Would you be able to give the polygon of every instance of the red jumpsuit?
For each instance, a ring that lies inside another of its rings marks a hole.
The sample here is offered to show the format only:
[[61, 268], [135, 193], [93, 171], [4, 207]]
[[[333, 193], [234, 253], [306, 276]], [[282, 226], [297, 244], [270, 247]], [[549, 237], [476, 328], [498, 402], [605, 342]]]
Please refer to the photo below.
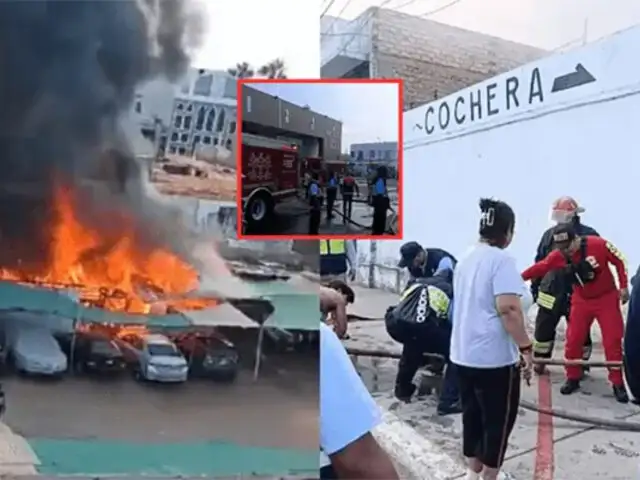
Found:
[[[572, 255], [572, 262], [577, 263], [584, 259], [593, 267], [595, 274], [594, 279], [582, 285], [578, 282], [574, 283], [565, 346], [565, 358], [569, 360], [578, 360], [582, 358], [582, 348], [594, 319], [598, 321], [601, 330], [606, 361], [622, 361], [622, 342], [624, 327], [620, 304], [620, 297], [609, 264], [613, 264], [616, 270], [621, 288], [627, 288], [628, 278], [624, 258], [620, 252], [614, 245], [602, 238], [588, 235], [584, 241], [586, 241], [585, 258], [581, 258], [580, 249]], [[544, 259], [525, 270], [521, 276], [526, 280], [541, 278], [552, 270], [565, 267], [567, 263], [563, 254], [555, 249]], [[610, 367], [609, 372], [609, 379], [612, 384], [617, 386], [624, 385], [621, 367]], [[565, 366], [566, 376], [568, 380], [579, 380], [582, 375], [582, 368], [578, 366]]]

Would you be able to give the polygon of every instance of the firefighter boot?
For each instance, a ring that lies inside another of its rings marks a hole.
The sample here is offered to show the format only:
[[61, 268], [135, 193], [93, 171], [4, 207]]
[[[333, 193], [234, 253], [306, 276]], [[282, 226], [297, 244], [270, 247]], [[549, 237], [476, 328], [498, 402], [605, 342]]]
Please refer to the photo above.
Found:
[[580, 381], [578, 380], [573, 380], [567, 379], [561, 387], [560, 389], [560, 393], [564, 395], [569, 395], [575, 392], [580, 389]]
[[614, 385], [613, 388], [613, 392], [616, 399], [619, 403], [621, 403], [625, 404], [629, 402], [629, 398], [626, 389], [624, 385], [620, 385], [618, 386]]

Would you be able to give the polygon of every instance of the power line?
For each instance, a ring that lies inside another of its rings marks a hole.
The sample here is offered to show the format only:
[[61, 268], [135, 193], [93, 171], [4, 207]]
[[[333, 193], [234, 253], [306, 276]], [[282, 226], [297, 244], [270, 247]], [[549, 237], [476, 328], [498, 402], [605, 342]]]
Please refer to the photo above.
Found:
[[418, 16], [422, 18], [433, 15], [434, 14], [439, 13], [452, 7], [461, 2], [463, 0], [453, 0], [448, 3], [432, 10], [419, 15]]
[[325, 31], [323, 35], [329, 32], [335, 24], [339, 18], [344, 12], [351, 3], [354, 0], [347, 0], [347, 1], [343, 6], [341, 10], [335, 15], [333, 20], [329, 25]]
[[329, 0], [328, 4], [327, 5], [322, 12], [320, 16], [320, 18], [322, 18], [327, 14], [328, 10], [332, 7], [335, 2], [335, 0]]
[[[368, 25], [373, 16], [375, 10], [372, 9], [367, 18], [362, 24], [358, 31], [351, 33], [352, 36], [338, 52], [335, 56], [338, 56], [345, 52], [350, 45], [354, 42], [356, 38], [363, 36], [363, 31]], [[431, 15], [441, 12], [461, 2], [463, 0], [451, 0], [449, 3], [425, 13], [418, 15], [421, 19]], [[377, 8], [382, 8], [393, 0], [384, 0]], [[409, 0], [400, 6], [407, 6], [419, 0]], [[347, 5], [352, 1], [348, 0]], [[326, 33], [322, 35], [326, 35]]]

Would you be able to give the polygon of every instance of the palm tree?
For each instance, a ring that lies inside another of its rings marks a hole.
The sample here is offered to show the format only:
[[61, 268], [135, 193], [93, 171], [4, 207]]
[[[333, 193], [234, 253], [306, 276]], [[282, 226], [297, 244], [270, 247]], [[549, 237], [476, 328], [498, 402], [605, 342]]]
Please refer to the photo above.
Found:
[[235, 64], [237, 65], [233, 68], [229, 68], [227, 71], [230, 75], [238, 79], [250, 78], [254, 77], [255, 73], [254, 69], [250, 65], [247, 61]]
[[259, 68], [258, 72], [260, 76], [263, 76], [270, 79], [282, 79], [286, 78], [286, 66], [284, 62], [281, 58], [277, 58]]

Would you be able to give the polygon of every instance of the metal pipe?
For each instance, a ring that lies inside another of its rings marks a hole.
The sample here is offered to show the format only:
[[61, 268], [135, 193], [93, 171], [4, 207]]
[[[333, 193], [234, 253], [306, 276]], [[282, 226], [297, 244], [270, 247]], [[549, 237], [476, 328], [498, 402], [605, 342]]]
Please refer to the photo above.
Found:
[[[613, 361], [596, 361], [578, 360], [556, 359], [546, 359], [534, 358], [532, 363], [543, 365], [566, 366], [587, 366], [597, 368], [602, 368], [621, 367], [623, 362]], [[366, 356], [374, 358], [381, 358], [400, 359], [401, 354], [397, 352], [392, 352], [373, 349], [362, 349], [350, 347], [346, 347], [347, 353], [354, 356]], [[423, 356], [430, 358], [435, 358], [445, 361], [444, 356], [433, 353], [423, 353]]]

